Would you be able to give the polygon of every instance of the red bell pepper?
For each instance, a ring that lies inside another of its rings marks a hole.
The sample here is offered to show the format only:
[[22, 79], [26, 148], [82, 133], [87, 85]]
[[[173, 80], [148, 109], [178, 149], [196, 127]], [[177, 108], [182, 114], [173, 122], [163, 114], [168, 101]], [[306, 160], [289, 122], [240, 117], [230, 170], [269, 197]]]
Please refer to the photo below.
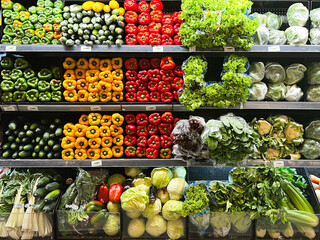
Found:
[[110, 186], [109, 193], [109, 201], [113, 202], [114, 203], [118, 202], [119, 201], [123, 190], [123, 186], [120, 184], [114, 184]]
[[164, 25], [163, 25], [162, 29], [162, 33], [163, 35], [167, 35], [171, 37], [174, 35], [174, 29], [172, 25], [166, 24]]
[[147, 128], [149, 136], [150, 135], [151, 136], [152, 135], [156, 135], [158, 133], [158, 129], [156, 125], [149, 124]]
[[109, 200], [109, 191], [107, 186], [105, 185], [107, 184], [102, 184], [104, 185], [100, 186], [98, 193], [98, 200], [102, 203], [104, 204], [108, 202]]
[[144, 70], [140, 71], [139, 71], [137, 76], [139, 80], [146, 81], [148, 81], [149, 77], [148, 79], [148, 71]]
[[125, 14], [125, 21], [128, 23], [135, 23], [138, 19], [138, 14], [136, 12], [132, 11], [127, 11]]
[[171, 83], [171, 87], [174, 89], [178, 90], [183, 87], [184, 81], [183, 79], [179, 77], [175, 77], [173, 81]]
[[146, 148], [141, 147], [137, 147], [136, 153], [137, 157], [145, 157], [146, 155]]
[[133, 135], [137, 132], [137, 128], [136, 125], [130, 124], [125, 127], [125, 131], [127, 135]]
[[147, 90], [147, 82], [146, 81], [138, 80], [137, 79], [136, 84], [138, 88], [138, 91], [142, 91]]
[[180, 30], [180, 28], [181, 24], [178, 23], [174, 25], [174, 33], [175, 35], [179, 34]]
[[174, 44], [177, 45], [181, 45], [181, 42], [180, 37], [181, 36], [178, 35], [174, 36]]
[[129, 92], [137, 92], [137, 86], [135, 81], [127, 81], [125, 87], [126, 91]]
[[148, 73], [149, 80], [159, 82], [161, 79], [160, 70], [158, 69], [150, 69], [149, 68]]
[[165, 103], [169, 103], [172, 102], [173, 98], [173, 94], [170, 92], [163, 92], [165, 93], [161, 93], [161, 101]]
[[133, 92], [129, 92], [128, 94], [127, 92], [125, 96], [127, 101], [130, 102], [136, 102], [137, 100], [137, 94]]
[[162, 20], [162, 24], [164, 25], [168, 24], [169, 25], [173, 25], [174, 21], [173, 23], [173, 19], [171, 15], [169, 14], [167, 14], [163, 16]]
[[153, 113], [149, 115], [149, 123], [153, 125], [159, 125], [161, 122], [161, 115], [158, 113]]
[[171, 137], [170, 137], [166, 135], [161, 135], [160, 139], [161, 141], [160, 143], [162, 148], [167, 148], [172, 146], [172, 141]]
[[128, 58], [130, 59], [126, 59], [125, 62], [125, 68], [129, 70], [137, 70], [138, 68], [138, 60], [135, 58]]
[[163, 12], [160, 10], [153, 10], [153, 12], [152, 10], [150, 14], [151, 20], [152, 22], [161, 23], [163, 16]]
[[62, 32], [55, 32], [54, 35], [54, 39], [58, 39], [59, 40], [62, 36]]
[[172, 16], [174, 24], [175, 23], [179, 23], [180, 24], [184, 21], [181, 19], [181, 15], [182, 11], [178, 11], [180, 12], [174, 12]]
[[161, 1], [162, 0], [152, 0], [150, 4], [150, 8], [153, 10], [158, 10], [162, 11], [163, 9], [163, 5]]
[[158, 129], [161, 135], [168, 135], [168, 137], [171, 133], [172, 128], [172, 124], [166, 123], [161, 123], [160, 125], [159, 123]]
[[138, 12], [141, 13], [145, 12], [148, 13], [150, 12], [150, 6], [146, 1], [142, 0], [138, 3]]
[[174, 125], [172, 126], [175, 126], [177, 122], [181, 120], [180, 118], [174, 118], [174, 122], [173, 123]]
[[135, 120], [135, 115], [133, 114], [127, 114], [125, 117], [125, 122], [128, 124], [134, 124], [136, 121], [135, 122], [136, 118]]
[[152, 135], [148, 140], [148, 147], [158, 149], [160, 148], [160, 137], [157, 135]]
[[161, 35], [156, 33], [151, 33], [149, 36], [149, 44], [152, 45], [161, 45]]
[[148, 91], [144, 90], [145, 91], [138, 91], [137, 94], [137, 101], [140, 102], [148, 102], [149, 100], [149, 95]]
[[169, 35], [165, 34], [163, 36], [162, 34], [161, 40], [162, 38], [161, 43], [163, 45], [174, 45], [174, 41]]
[[131, 23], [130, 23], [126, 25], [125, 29], [126, 33], [131, 34], [135, 34], [135, 36], [138, 32], [138, 29], [135, 24]]
[[139, 147], [146, 148], [147, 146], [147, 137], [145, 136], [140, 136], [137, 140], [137, 146]]
[[135, 0], [125, 0], [124, 5], [125, 10], [128, 11], [132, 11], [137, 12], [138, 8], [138, 6]]
[[178, 91], [177, 90], [173, 90], [172, 92], [174, 100], [179, 101]]
[[153, 102], [160, 102], [161, 100], [161, 96], [159, 92], [151, 92], [150, 95], [150, 101]]
[[148, 45], [149, 43], [149, 33], [147, 32], [139, 32], [137, 36], [138, 43], [141, 45]]
[[128, 70], [125, 74], [125, 75], [127, 79], [127, 80], [132, 81], [138, 80], [137, 79], [137, 71], [135, 70]]
[[164, 57], [161, 59], [160, 66], [162, 70], [169, 70], [174, 69], [176, 65], [173, 60], [172, 57], [168, 56], [166, 57]]
[[136, 117], [136, 123], [139, 125], [147, 125], [149, 123], [148, 120], [148, 115], [144, 113], [139, 113], [141, 114], [137, 114]]
[[149, 33], [161, 33], [161, 29], [162, 27], [161, 23], [151, 22], [148, 27], [149, 27]]
[[150, 60], [151, 68], [156, 69], [160, 69], [160, 65], [161, 59], [159, 58], [153, 58]]
[[178, 65], [174, 68], [173, 72], [175, 76], [182, 78], [183, 77], [183, 73], [182, 66], [181, 65]]
[[158, 157], [159, 155], [159, 150], [152, 148], [147, 148], [146, 150], [146, 154], [147, 158], [149, 158], [153, 159]]
[[140, 69], [145, 70], [151, 69], [150, 68], [151, 65], [149, 60], [145, 58], [141, 58], [139, 61], [139, 65]]
[[175, 76], [172, 70], [161, 70], [160, 73], [162, 77], [162, 80], [165, 81], [173, 81], [175, 77]]
[[151, 22], [150, 15], [148, 12], [141, 12], [143, 13], [139, 14], [138, 19], [138, 21], [140, 25], [147, 25]]
[[166, 112], [162, 114], [161, 117], [162, 122], [167, 123], [172, 123], [174, 120], [174, 118], [171, 112]]
[[136, 132], [137, 136], [141, 137], [139, 136], [148, 136], [148, 133], [146, 125], [139, 125], [137, 128], [137, 134]]
[[158, 85], [158, 90], [160, 93], [164, 93], [170, 91], [171, 87], [171, 86], [170, 82], [166, 81], [160, 81]]
[[134, 34], [127, 34], [125, 40], [126, 38], [126, 44], [129, 45], [136, 45], [137, 43], [137, 36]]
[[136, 136], [132, 136], [128, 135], [124, 138], [124, 144], [128, 146], [130, 146], [135, 145], [137, 140]]
[[158, 86], [157, 82], [153, 81], [150, 81], [148, 84], [148, 90], [152, 92], [156, 91]]
[[165, 159], [169, 159], [171, 156], [172, 152], [171, 148], [163, 148], [165, 149], [161, 149], [160, 152], [160, 158]]
[[139, 25], [138, 28], [138, 33], [142, 32], [145, 33], [143, 32], [148, 32], [148, 25]]
[[132, 146], [128, 146], [127, 148], [126, 146], [125, 152], [124, 152], [127, 157], [134, 157], [136, 154], [136, 147]]

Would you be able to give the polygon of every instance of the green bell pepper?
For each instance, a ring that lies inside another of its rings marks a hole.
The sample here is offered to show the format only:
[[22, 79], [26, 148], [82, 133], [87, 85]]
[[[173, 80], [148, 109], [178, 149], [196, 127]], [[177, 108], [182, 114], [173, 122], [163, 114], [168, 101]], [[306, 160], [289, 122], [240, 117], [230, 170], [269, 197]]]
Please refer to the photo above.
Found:
[[34, 25], [35, 29], [42, 29], [43, 28], [43, 24], [39, 22], [36, 22]]
[[22, 30], [33, 29], [34, 29], [34, 26], [30, 20], [28, 20], [24, 22], [23, 21]]
[[4, 0], [2, 1], [1, 2], [1, 8], [4, 9], [12, 9], [14, 4], [11, 0]]
[[53, 39], [51, 42], [51, 44], [60, 44], [60, 41], [57, 39]]
[[31, 88], [38, 88], [38, 84], [39, 80], [37, 77], [33, 77], [27, 80], [28, 87], [29, 86]]
[[51, 100], [51, 93], [48, 91], [44, 91], [46, 92], [41, 92], [39, 95], [39, 100], [42, 102], [47, 102]]
[[63, 1], [59, 0], [56, 0], [54, 3], [54, 8], [64, 9], [63, 8]]
[[52, 100], [58, 102], [62, 101], [62, 92], [60, 91], [53, 91], [51, 95], [52, 95]]
[[1, 60], [0, 64], [2, 68], [7, 69], [12, 69], [14, 65], [13, 59], [9, 57], [5, 57]]
[[60, 90], [62, 85], [62, 81], [60, 80], [53, 79], [50, 81], [51, 89], [52, 91], [56, 91]]
[[45, 0], [45, 7], [49, 7], [52, 8], [54, 7], [54, 3], [50, 0]]
[[7, 69], [5, 69], [1, 71], [1, 76], [3, 80], [11, 80], [11, 75], [12, 71]]
[[38, 77], [40, 80], [44, 80], [48, 81], [52, 79], [53, 75], [52, 77], [52, 72], [48, 69], [46, 68], [44, 68], [39, 71], [41, 72], [38, 72]]
[[96, 228], [102, 228], [105, 224], [109, 216], [109, 211], [108, 213], [106, 209], [103, 209], [101, 210], [97, 213], [96, 213], [92, 216], [91, 221], [90, 221], [92, 225]]
[[31, 44], [36, 44], [40, 43], [40, 38], [36, 36], [33, 36], [31, 39]]
[[30, 44], [30, 40], [31, 41], [29, 37], [25, 36], [22, 38], [22, 44]]
[[4, 23], [7, 25], [12, 25], [14, 20], [10, 18], [4, 18]]
[[13, 10], [16, 12], [24, 11], [25, 9], [25, 8], [22, 4], [18, 3], [14, 3], [13, 6]]
[[15, 44], [22, 44], [22, 39], [17, 37], [15, 37], [14, 39], [13, 37], [12, 43]]
[[11, 17], [13, 20], [19, 20], [20, 19], [19, 14], [19, 12], [12, 12]]
[[12, 37], [11, 37], [7, 35], [3, 35], [2, 40], [1, 38], [1, 43], [4, 44], [11, 44], [12, 42]]
[[53, 9], [50, 7], [45, 7], [44, 11], [44, 15], [48, 16], [52, 14], [53, 14]]
[[42, 92], [50, 90], [50, 83], [44, 80], [40, 80], [38, 83], [38, 90]]
[[22, 77], [23, 77], [23, 73], [22, 70], [18, 69], [13, 69], [11, 75], [11, 79], [15, 81], [19, 78]]
[[32, 90], [28, 90], [26, 93], [26, 97], [27, 101], [32, 102], [36, 102], [38, 100], [39, 94], [38, 90], [34, 89], [30, 89]]
[[16, 37], [21, 38], [24, 36], [24, 30], [21, 29], [23, 28], [19, 28], [15, 29], [15, 31]]
[[53, 13], [54, 15], [61, 14], [62, 14], [62, 9], [58, 8], [53, 8]]
[[4, 102], [12, 102], [13, 100], [13, 94], [10, 92], [4, 92], [1, 97], [1, 100]]
[[51, 72], [53, 73], [54, 78], [59, 79], [61, 79], [62, 72], [60, 67], [56, 66], [52, 66], [51, 68]]
[[36, 14], [37, 13], [37, 9], [36, 6], [32, 6], [28, 8], [28, 11], [32, 14]]
[[50, 15], [48, 16], [47, 17], [47, 22], [51, 24], [55, 23], [54, 22], [54, 15]]
[[38, 21], [38, 15], [36, 14], [32, 14], [29, 18], [29, 20], [33, 23], [39, 22]]
[[43, 37], [42, 39], [41, 37], [40, 43], [43, 44], [50, 44], [50, 39], [46, 38], [48, 37]]
[[21, 69], [25, 69], [29, 67], [29, 63], [26, 59], [22, 58], [17, 58], [14, 63], [14, 68]]
[[54, 36], [54, 33], [51, 31], [50, 31], [46, 33], [45, 36], [47, 38], [50, 40], [52, 40]]
[[1, 86], [1, 90], [4, 91], [13, 91], [15, 87], [15, 83], [13, 81], [7, 80], [3, 80], [0, 85]]
[[29, 79], [35, 77], [35, 71], [30, 68], [26, 68], [28, 69], [25, 69], [23, 73], [24, 77], [24, 78]]
[[15, 91], [13, 94], [13, 100], [16, 102], [24, 102], [25, 100], [26, 92], [22, 91]]
[[32, 29], [28, 29], [26, 30], [25, 31], [25, 36], [31, 38], [36, 34], [33, 32], [36, 32]]
[[28, 89], [28, 86], [25, 78], [22, 77], [20, 78], [15, 82], [14, 86], [16, 90], [25, 91]]
[[40, 7], [44, 7], [45, 5], [45, 0], [38, 0], [37, 2], [37, 6]]
[[40, 14], [44, 14], [44, 7], [39, 6], [38, 8], [37, 6], [37, 14], [40, 15]]
[[64, 19], [63, 20], [63, 15], [62, 14], [58, 14], [54, 16], [54, 23], [61, 23]]
[[6, 18], [11, 18], [12, 10], [6, 9], [4, 10], [3, 11], [3, 17]]
[[4, 28], [3, 32], [4, 34], [10, 36], [10, 37], [14, 37], [16, 36], [14, 31], [15, 31], [14, 27], [12, 25], [8, 25]]
[[39, 22], [44, 24], [45, 23], [47, 22], [47, 18], [45, 14], [40, 14], [38, 17]]
[[29, 19], [30, 15], [30, 12], [26, 11], [22, 11], [19, 13], [19, 17], [22, 22], [23, 22]]
[[43, 38], [46, 32], [43, 28], [41, 29], [36, 29], [35, 31], [35, 35], [40, 38]]

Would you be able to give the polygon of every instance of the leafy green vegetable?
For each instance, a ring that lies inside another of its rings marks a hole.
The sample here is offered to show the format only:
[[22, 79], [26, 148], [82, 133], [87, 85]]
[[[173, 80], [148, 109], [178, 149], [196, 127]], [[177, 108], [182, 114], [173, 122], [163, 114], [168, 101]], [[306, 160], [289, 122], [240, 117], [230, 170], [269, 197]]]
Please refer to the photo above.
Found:
[[186, 200], [183, 203], [183, 210], [186, 215], [190, 215], [190, 216], [195, 213], [201, 213], [208, 209], [209, 205], [209, 193], [205, 184], [203, 183], [199, 183], [201, 184], [197, 184], [191, 185], [185, 189], [185, 196]]

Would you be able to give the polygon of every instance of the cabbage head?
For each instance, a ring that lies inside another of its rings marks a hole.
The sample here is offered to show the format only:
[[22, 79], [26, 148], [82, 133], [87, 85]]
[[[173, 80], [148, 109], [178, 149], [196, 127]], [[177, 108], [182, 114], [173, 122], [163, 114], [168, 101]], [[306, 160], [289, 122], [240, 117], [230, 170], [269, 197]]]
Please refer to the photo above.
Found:
[[283, 100], [285, 96], [286, 92], [286, 86], [282, 83], [278, 83], [274, 84], [269, 84], [268, 89], [268, 91], [266, 95], [266, 98], [271, 99], [274, 101], [276, 101]]
[[309, 67], [307, 71], [307, 76], [308, 84], [312, 85], [319, 84], [320, 84], [320, 62], [313, 62]]
[[158, 189], [165, 188], [169, 183], [173, 177], [173, 175], [172, 171], [168, 168], [154, 168], [151, 173], [151, 179], [152, 185], [156, 186]]
[[320, 28], [312, 28], [310, 31], [310, 41], [311, 45], [320, 45]]
[[249, 89], [249, 94], [250, 92], [249, 99], [251, 101], [260, 101], [264, 100], [267, 93], [268, 89], [267, 85], [263, 82], [259, 82], [252, 84], [252, 85]]
[[183, 220], [180, 218], [176, 220], [171, 220], [167, 221], [167, 234], [170, 239], [178, 239], [184, 236], [185, 228]]
[[158, 215], [152, 216], [154, 217], [149, 218], [146, 224], [146, 230], [150, 235], [154, 237], [158, 237], [164, 233], [165, 233], [167, 229], [166, 230], [167, 225], [165, 220], [162, 216]]
[[161, 211], [162, 206], [161, 201], [159, 198], [156, 198], [156, 201], [153, 203], [149, 203], [147, 204], [145, 209], [142, 213], [142, 214], [144, 217], [149, 218], [160, 213]]
[[120, 200], [121, 200], [121, 206], [125, 211], [130, 212], [142, 211], [145, 210], [146, 206], [146, 205], [149, 201], [149, 198], [145, 192], [140, 191], [133, 187], [129, 189], [122, 193]]
[[268, 81], [270, 83], [281, 83], [285, 80], [286, 76], [285, 70], [280, 64], [275, 62], [270, 62], [272, 63], [268, 63], [265, 67], [265, 77]]
[[210, 223], [214, 231], [214, 236], [217, 238], [221, 237], [225, 237], [229, 232], [231, 228], [231, 224], [230, 217], [229, 218], [230, 213], [224, 212], [211, 212], [210, 215]]
[[300, 100], [302, 98], [303, 94], [303, 92], [301, 88], [296, 85], [292, 85], [290, 86], [286, 86], [286, 90], [285, 99], [288, 101], [296, 102]]
[[287, 39], [288, 44], [291, 45], [304, 45], [307, 43], [308, 39], [308, 29], [304, 27], [296, 26], [292, 26], [294, 27], [290, 27], [285, 30], [285, 35]]
[[266, 45], [268, 43], [269, 37], [269, 31], [264, 25], [260, 25], [257, 29], [255, 34], [254, 37], [254, 41], [255, 45]]
[[305, 132], [306, 138], [311, 139], [318, 141], [320, 141], [320, 120], [316, 120], [314, 121], [313, 121], [306, 127]]
[[267, 18], [267, 21], [266, 26], [269, 30], [273, 29], [274, 30], [278, 30], [282, 25], [282, 18], [279, 16], [273, 13], [269, 12], [265, 13], [265, 14]]
[[284, 83], [288, 85], [292, 85], [297, 83], [303, 79], [304, 77], [304, 73], [305, 73], [307, 69], [304, 65], [297, 63], [296, 64], [292, 64], [287, 67], [286, 70], [286, 78], [284, 81]]
[[310, 11], [310, 18], [312, 22], [313, 23], [318, 26], [320, 26], [320, 8], [317, 8]]
[[267, 16], [265, 14], [261, 14], [256, 12], [252, 14], [251, 15], [251, 16], [257, 19], [258, 19], [258, 20], [260, 24], [261, 25], [262, 25], [266, 26], [267, 24]]
[[309, 16], [309, 12], [307, 8], [301, 3], [294, 3], [288, 8], [287, 12], [287, 16], [288, 22], [290, 27], [295, 26], [299, 26], [301, 27], [305, 26], [308, 20]]
[[182, 209], [183, 203], [182, 201], [173, 200], [169, 200], [163, 205], [162, 212], [163, 217], [167, 220], [175, 220], [179, 218], [180, 216], [184, 216], [183, 207]]
[[287, 41], [284, 31], [277, 30], [271, 29], [269, 32], [269, 37], [268, 44], [271, 45], [285, 45]]
[[307, 101], [316, 102], [320, 102], [320, 85], [312, 85], [308, 88], [306, 97]]
[[320, 143], [318, 141], [310, 139], [305, 139], [305, 140], [302, 147], [301, 152], [303, 156], [307, 159], [314, 159], [312, 160], [319, 158], [320, 154]]
[[180, 178], [173, 178], [169, 183], [167, 187], [167, 190], [169, 194], [170, 199], [173, 200], [180, 200], [182, 197], [183, 192], [187, 184], [185, 180], [186, 179]]
[[265, 67], [263, 62], [252, 62], [250, 65], [248, 72], [248, 74], [252, 79], [252, 83], [261, 82], [259, 81], [263, 80], [265, 73]]

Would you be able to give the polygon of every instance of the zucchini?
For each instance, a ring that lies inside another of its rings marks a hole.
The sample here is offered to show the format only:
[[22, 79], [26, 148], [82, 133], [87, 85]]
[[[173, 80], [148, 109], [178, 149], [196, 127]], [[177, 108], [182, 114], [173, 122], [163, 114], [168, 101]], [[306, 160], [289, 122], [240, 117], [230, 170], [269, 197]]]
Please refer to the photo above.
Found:
[[59, 174], [55, 174], [53, 178], [53, 181], [58, 182], [62, 182], [63, 180], [62, 176]]
[[43, 178], [39, 179], [37, 186], [38, 187], [44, 187], [52, 181], [50, 177], [44, 176], [46, 177], [41, 177]]
[[49, 193], [45, 196], [44, 200], [46, 203], [51, 202], [52, 202], [58, 198], [60, 193], [60, 191], [61, 190], [58, 189], [54, 190]]
[[52, 212], [53, 211], [56, 204], [56, 202], [54, 201], [50, 203], [45, 205], [42, 210], [45, 212]]
[[48, 191], [44, 188], [46, 187], [42, 187], [37, 189], [36, 190], [33, 194], [34, 197], [44, 198], [42, 197], [46, 196], [47, 192]]
[[31, 152], [30, 151], [26, 151], [22, 150], [24, 151], [20, 151], [18, 155], [19, 155], [19, 157], [23, 158], [27, 157], [31, 155]]
[[34, 207], [34, 211], [37, 212], [41, 212], [44, 206], [45, 206], [45, 202], [44, 199], [40, 199], [35, 205]]
[[49, 192], [50, 191], [51, 192], [52, 191], [60, 188], [60, 184], [57, 182], [52, 182], [48, 184], [45, 186], [45, 189]]

